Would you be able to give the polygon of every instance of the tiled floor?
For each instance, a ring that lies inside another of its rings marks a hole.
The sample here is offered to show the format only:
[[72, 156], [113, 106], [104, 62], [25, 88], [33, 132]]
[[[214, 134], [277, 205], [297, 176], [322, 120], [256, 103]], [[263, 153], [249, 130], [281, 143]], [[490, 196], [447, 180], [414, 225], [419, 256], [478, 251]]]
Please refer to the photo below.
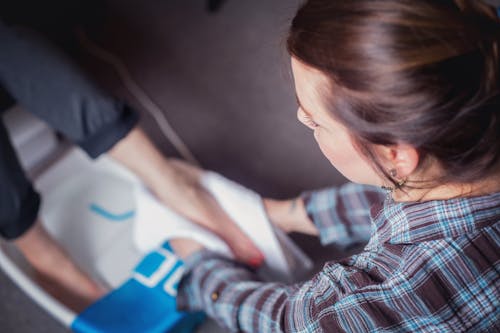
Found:
[[[176, 129], [205, 167], [216, 170], [267, 196], [286, 197], [297, 195], [303, 190], [340, 183], [343, 179], [322, 156], [309, 131], [298, 123], [295, 116], [296, 106], [287, 55], [284, 46], [287, 27], [299, 1], [293, 0], [228, 0], [218, 13], [210, 14], [206, 11], [204, 0], [108, 0], [111, 14], [106, 25], [91, 37], [103, 46], [117, 54], [125, 63], [133, 76], [163, 110]], [[4, 275], [0, 272], [0, 332], [65, 332], [62, 328], [23, 295]], [[81, 58], [104, 86], [119, 95], [128, 96], [110, 67], [85, 55]], [[143, 126], [163, 151], [171, 156], [174, 152], [150, 117], [144, 113]], [[319, 253], [317, 244], [309, 238], [301, 242], [311, 254]]]

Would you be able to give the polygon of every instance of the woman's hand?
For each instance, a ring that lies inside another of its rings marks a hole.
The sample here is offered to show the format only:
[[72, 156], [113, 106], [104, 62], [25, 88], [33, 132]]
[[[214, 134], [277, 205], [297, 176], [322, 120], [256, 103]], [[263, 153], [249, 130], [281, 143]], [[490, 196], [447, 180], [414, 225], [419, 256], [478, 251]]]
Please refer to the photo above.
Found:
[[199, 184], [200, 177], [203, 171], [184, 162], [165, 158], [139, 128], [135, 128], [123, 139], [110, 150], [109, 155], [124, 165], [140, 177], [144, 183], [148, 186], [163, 203], [185, 217], [215, 233], [228, 244], [237, 259], [253, 266], [259, 266], [265, 258], [253, 243], [240, 229], [221, 208], [213, 196]]
[[308, 216], [302, 199], [298, 198], [287, 200], [276, 200], [267, 198], [263, 200], [263, 203], [270, 221], [287, 233], [294, 232], [298, 232], [313, 235], [318, 235], [318, 230]]

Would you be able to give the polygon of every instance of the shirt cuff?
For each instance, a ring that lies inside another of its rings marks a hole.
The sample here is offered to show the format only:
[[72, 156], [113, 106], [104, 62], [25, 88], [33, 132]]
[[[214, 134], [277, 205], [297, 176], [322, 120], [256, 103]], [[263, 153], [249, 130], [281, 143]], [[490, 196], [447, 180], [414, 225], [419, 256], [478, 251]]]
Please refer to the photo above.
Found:
[[370, 208], [374, 202], [380, 199], [380, 191], [372, 186], [348, 183], [342, 186], [304, 193], [301, 195], [309, 218], [314, 224], [318, 230], [321, 244], [325, 245], [334, 244], [344, 250], [356, 244], [366, 243], [370, 237], [373, 231], [373, 227], [370, 217]]
[[259, 280], [254, 271], [249, 267], [219, 254], [208, 250], [201, 250], [188, 257], [184, 260], [185, 273], [179, 284], [177, 298], [177, 306], [179, 310], [186, 311], [203, 311], [212, 317], [216, 317], [218, 303], [223, 296], [223, 290], [232, 283], [246, 281], [253, 283]]
[[[325, 246], [334, 243], [338, 243], [341, 239], [342, 234], [345, 234], [346, 229], [342, 227], [338, 221], [334, 221], [331, 217], [329, 211], [335, 207], [334, 196], [333, 194], [336, 189], [323, 189], [323, 190], [303, 192], [300, 197], [302, 198], [306, 212], [309, 218], [317, 228], [321, 244]], [[343, 228], [345, 232], [341, 232]]]

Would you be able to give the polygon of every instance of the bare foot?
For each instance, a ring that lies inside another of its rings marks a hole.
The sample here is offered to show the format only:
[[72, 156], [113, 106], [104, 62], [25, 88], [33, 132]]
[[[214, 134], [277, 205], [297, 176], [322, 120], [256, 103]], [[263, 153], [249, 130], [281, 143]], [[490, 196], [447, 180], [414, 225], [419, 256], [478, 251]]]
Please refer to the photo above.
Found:
[[[188, 218], [192, 221], [208, 229], [218, 235], [221, 239], [225, 241], [235, 255], [236, 259], [254, 267], [258, 267], [263, 263], [265, 259], [263, 255], [254, 243], [226, 213], [212, 195], [199, 183], [204, 171], [181, 160], [169, 159], [169, 168], [174, 169], [175, 175], [169, 179], [174, 183], [160, 187], [155, 193], [165, 204]], [[179, 193], [183, 193], [182, 197]]]
[[28, 261], [36, 271], [36, 277], [41, 286], [54, 297], [71, 309], [77, 312], [81, 312], [82, 310], [105, 294], [106, 290], [95, 282], [85, 273], [76, 266], [68, 255], [45, 230], [38, 220], [31, 229], [14, 242]]
[[59, 281], [56, 280], [51, 276], [36, 271], [36, 279], [39, 285], [47, 292], [53, 297], [63, 304], [68, 308], [72, 310], [76, 313], [80, 313], [89, 306], [97, 300], [101, 296], [96, 296], [89, 298], [78, 293], [72, 290], [65, 286]]

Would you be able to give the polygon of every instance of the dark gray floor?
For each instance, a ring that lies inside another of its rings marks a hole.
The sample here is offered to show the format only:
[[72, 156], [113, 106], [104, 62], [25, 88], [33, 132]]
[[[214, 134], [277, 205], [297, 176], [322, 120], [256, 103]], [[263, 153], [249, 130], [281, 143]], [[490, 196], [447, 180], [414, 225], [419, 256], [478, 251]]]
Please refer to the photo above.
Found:
[[[340, 181], [340, 177], [321, 154], [310, 131], [296, 121], [296, 105], [288, 58], [284, 48], [285, 37], [289, 22], [296, 8], [295, 1], [288, 0], [256, 1], [248, 0], [228, 1], [219, 13], [211, 15], [204, 10], [204, 1], [160, 1], [112, 0], [114, 17], [99, 39], [103, 40], [107, 48], [119, 55], [125, 62], [133, 75], [165, 111], [169, 119], [205, 167], [214, 169], [266, 195], [289, 196], [308, 188], [327, 185]], [[148, 116], [144, 118], [145, 126], [165, 152], [169, 153], [168, 145]]]
[[67, 332], [67, 330], [56, 321], [50, 317], [48, 314], [17, 288], [9, 278], [0, 270], [0, 332], [5, 333], [17, 332], [22, 333], [50, 333]]
[[[217, 14], [206, 13], [204, 0], [109, 0], [112, 15], [105, 26], [92, 36], [102, 45], [122, 58], [135, 78], [164, 110], [168, 118], [205, 167], [216, 170], [266, 196], [291, 197], [305, 190], [341, 183], [343, 179], [329, 164], [321, 154], [308, 130], [297, 122], [295, 117], [296, 107], [288, 60], [284, 47], [286, 31], [297, 5], [297, 0], [229, 0]], [[26, 297], [0, 272], [0, 332], [64, 332], [64, 330]], [[111, 70], [101, 62], [84, 56], [83, 61], [96, 75], [104, 86], [122, 96], [128, 96]], [[163, 151], [171, 156], [174, 152], [149, 116], [143, 115], [143, 126]], [[320, 251], [313, 239], [301, 240], [307, 251], [323, 258], [333, 256], [334, 252]]]

